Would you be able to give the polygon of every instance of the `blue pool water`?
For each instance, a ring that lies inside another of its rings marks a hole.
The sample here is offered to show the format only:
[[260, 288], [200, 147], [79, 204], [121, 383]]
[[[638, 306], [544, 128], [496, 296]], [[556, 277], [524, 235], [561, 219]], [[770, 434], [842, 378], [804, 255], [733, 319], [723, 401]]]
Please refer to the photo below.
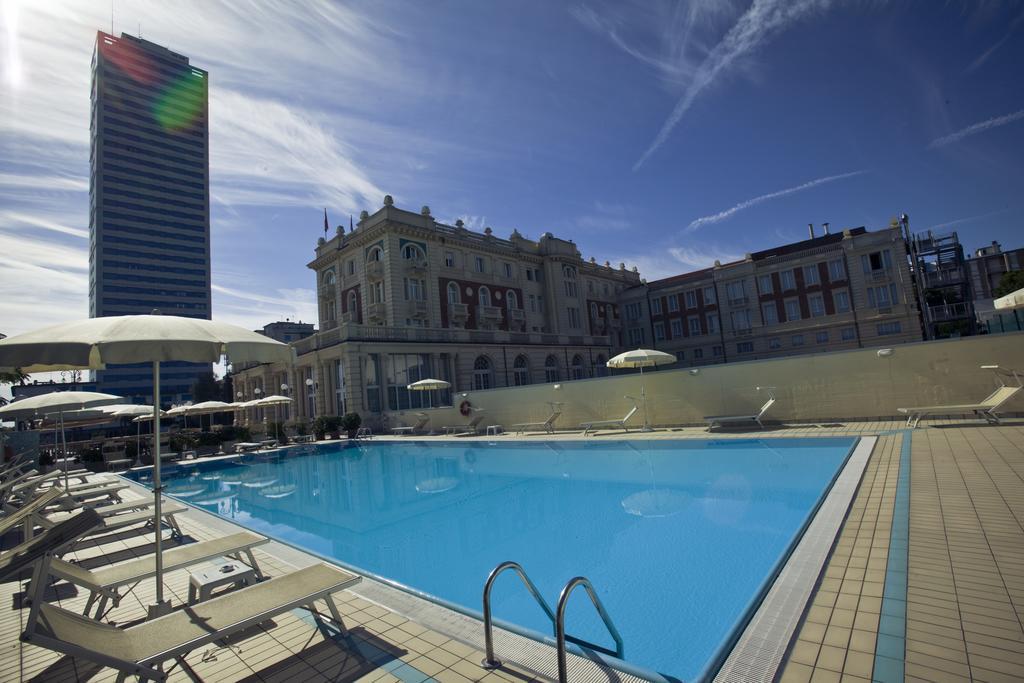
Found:
[[[563, 584], [574, 575], [585, 575], [592, 581], [625, 641], [625, 660], [689, 681], [705, 669], [799, 534], [856, 442], [852, 439], [753, 439], [712, 441], [472, 442], [386, 442], [294, 448], [288, 457], [253, 457], [165, 469], [167, 493], [252, 529], [477, 611], [481, 608], [482, 585], [492, 567], [509, 558], [522, 564], [553, 607]], [[511, 572], [496, 582], [493, 604], [495, 617], [551, 635], [551, 625]], [[574, 594], [567, 616], [568, 632], [610, 646], [611, 641], [582, 591]]]

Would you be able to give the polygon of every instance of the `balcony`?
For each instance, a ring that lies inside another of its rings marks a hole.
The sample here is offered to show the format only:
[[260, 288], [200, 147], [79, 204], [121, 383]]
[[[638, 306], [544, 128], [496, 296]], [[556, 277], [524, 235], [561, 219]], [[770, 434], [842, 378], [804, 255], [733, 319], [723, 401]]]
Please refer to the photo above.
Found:
[[879, 282], [886, 281], [892, 278], [892, 274], [890, 269], [881, 269], [877, 270], [873, 270], [867, 275], [870, 282]]
[[479, 306], [477, 309], [478, 317], [482, 320], [500, 321], [503, 317], [501, 308], [494, 306]]
[[449, 320], [452, 322], [463, 324], [467, 321], [469, 316], [468, 305], [463, 303], [449, 303]]
[[322, 285], [319, 289], [319, 297], [327, 299], [333, 299], [336, 297], [337, 291], [336, 285], [331, 284], [329, 285]]
[[622, 329], [622, 322], [621, 318], [617, 317], [608, 317], [608, 325], [611, 330], [617, 331]]
[[525, 310], [513, 308], [508, 311], [510, 327], [520, 331], [525, 330]]
[[728, 304], [731, 306], [740, 306], [747, 305], [749, 300], [747, 296], [742, 296], [744, 297], [730, 298], [728, 300]]
[[429, 316], [428, 302], [424, 301], [412, 300], [407, 302], [407, 310], [410, 317], [415, 318], [424, 319]]
[[958, 320], [973, 317], [973, 308], [971, 303], [953, 303], [928, 307], [928, 315], [932, 322]]
[[387, 309], [385, 303], [370, 303], [367, 308], [367, 313], [368, 319], [372, 322], [386, 322]]
[[358, 315], [353, 311], [342, 312], [340, 319], [341, 324], [348, 324], [353, 323], [358, 321]]
[[381, 261], [369, 261], [366, 265], [366, 275], [369, 280], [380, 280], [384, 278], [384, 263]]
[[406, 259], [403, 261], [405, 269], [410, 272], [415, 272], [422, 273], [428, 271], [428, 263], [426, 259], [422, 258], [413, 258], [411, 259]]

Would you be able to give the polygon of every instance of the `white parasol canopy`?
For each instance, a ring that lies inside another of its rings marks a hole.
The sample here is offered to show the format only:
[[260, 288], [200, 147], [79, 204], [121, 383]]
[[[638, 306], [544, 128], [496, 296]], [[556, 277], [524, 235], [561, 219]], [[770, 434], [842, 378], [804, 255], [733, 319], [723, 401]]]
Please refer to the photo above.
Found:
[[19, 368], [24, 372], [75, 369], [103, 369], [109, 364], [152, 363], [154, 400], [154, 455], [153, 459], [156, 605], [150, 611], [151, 616], [168, 612], [169, 606], [163, 599], [162, 516], [162, 497], [160, 445], [160, 363], [164, 361], [217, 362], [225, 355], [232, 362], [292, 362], [295, 352], [287, 345], [241, 327], [209, 320], [156, 314], [151, 315], [111, 316], [68, 322], [0, 340], [0, 368]]
[[[280, 424], [277, 413], [277, 406], [283, 405], [291, 403], [293, 399], [282, 395], [270, 395], [250, 402], [253, 407], [275, 406], [275, 428], [279, 430]], [[280, 432], [276, 436], [280, 444]]]
[[641, 400], [643, 404], [644, 418], [643, 431], [653, 431], [648, 420], [645, 387], [642, 380], [643, 368], [674, 363], [678, 360], [674, 355], [655, 350], [645, 349], [634, 349], [617, 355], [606, 362], [608, 368], [639, 368], [641, 377]]
[[995, 309], [1012, 309], [1024, 307], [1024, 288], [1022, 288], [994, 300], [993, 303]]
[[448, 388], [452, 385], [448, 382], [443, 380], [427, 378], [407, 385], [407, 389], [416, 391], [431, 390], [439, 390]]

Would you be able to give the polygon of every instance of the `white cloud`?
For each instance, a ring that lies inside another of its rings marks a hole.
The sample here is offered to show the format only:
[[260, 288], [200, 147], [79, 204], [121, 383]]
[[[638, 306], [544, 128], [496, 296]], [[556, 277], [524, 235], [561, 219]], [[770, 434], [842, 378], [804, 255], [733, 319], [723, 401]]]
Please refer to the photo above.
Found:
[[89, 235], [88, 229], [77, 228], [63, 224], [45, 217], [31, 215], [15, 211], [0, 211], [0, 230], [7, 224], [20, 225], [40, 228], [80, 238], [88, 239]]
[[718, 213], [694, 219], [683, 231], [687, 233], [692, 232], [704, 226], [722, 221], [745, 209], [765, 202], [809, 189], [819, 185], [861, 175], [867, 171], [862, 170], [815, 179], [794, 187], [752, 198], [735, 205]]
[[276, 296], [237, 288], [232, 288], [214, 284], [212, 288], [214, 310], [216, 319], [235, 324], [251, 329], [258, 329], [269, 322], [286, 319], [307, 321], [315, 323], [318, 317], [315, 291], [311, 289], [297, 288], [284, 288], [276, 289]]
[[1024, 109], [1006, 115], [992, 118], [972, 125], [955, 132], [931, 141], [927, 147], [930, 149], [941, 147], [957, 142], [967, 137], [1023, 119], [1024, 119]]
[[624, 205], [604, 202], [595, 201], [592, 212], [575, 218], [575, 226], [590, 231], [594, 230], [601, 231], [623, 231], [632, 227], [632, 223], [629, 218], [627, 209]]

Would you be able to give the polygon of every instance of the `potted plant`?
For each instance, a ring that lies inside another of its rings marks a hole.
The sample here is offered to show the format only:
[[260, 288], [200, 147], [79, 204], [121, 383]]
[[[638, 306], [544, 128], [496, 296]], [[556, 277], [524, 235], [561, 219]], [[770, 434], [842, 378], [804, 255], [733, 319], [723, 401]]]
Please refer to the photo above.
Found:
[[327, 418], [322, 416], [316, 418], [313, 422], [312, 428], [317, 440], [323, 440], [325, 437], [328, 430]]
[[354, 439], [361, 424], [361, 417], [359, 413], [351, 412], [340, 418], [340, 427], [345, 430], [349, 439]]
[[48, 451], [44, 451], [40, 454], [39, 463], [41, 473], [47, 473], [51, 471], [56, 464], [56, 460], [52, 452]]

